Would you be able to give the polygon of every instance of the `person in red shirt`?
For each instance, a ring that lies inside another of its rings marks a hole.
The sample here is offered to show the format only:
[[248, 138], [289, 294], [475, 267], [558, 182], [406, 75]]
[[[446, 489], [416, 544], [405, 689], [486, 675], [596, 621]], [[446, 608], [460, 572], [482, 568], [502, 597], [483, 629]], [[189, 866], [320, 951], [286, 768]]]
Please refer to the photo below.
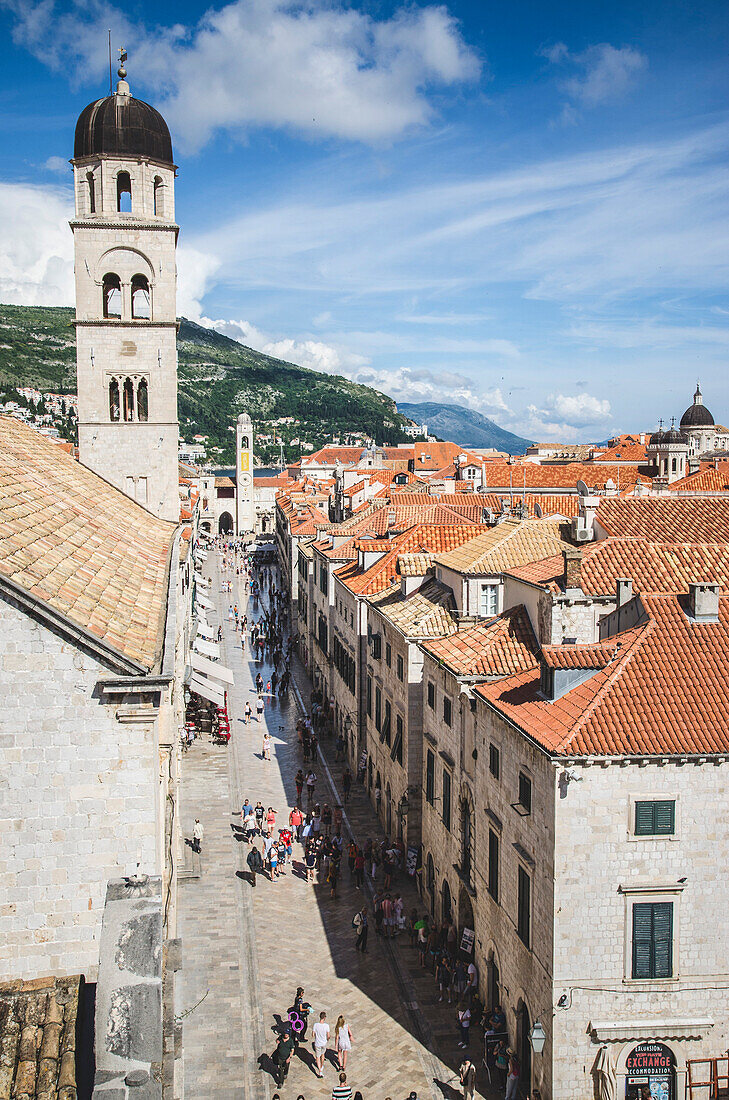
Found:
[[286, 855], [290, 860], [292, 853], [292, 832], [286, 828], [280, 829], [280, 836], [286, 848]]
[[303, 816], [298, 806], [295, 806], [290, 813], [289, 818], [289, 824], [293, 832], [296, 836], [298, 841], [300, 839], [300, 831], [303, 820]]

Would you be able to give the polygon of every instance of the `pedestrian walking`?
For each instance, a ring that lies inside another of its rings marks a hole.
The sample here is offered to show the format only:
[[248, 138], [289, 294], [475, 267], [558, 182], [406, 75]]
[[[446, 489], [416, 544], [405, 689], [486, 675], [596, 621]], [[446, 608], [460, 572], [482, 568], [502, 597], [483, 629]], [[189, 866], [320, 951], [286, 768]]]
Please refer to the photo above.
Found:
[[338, 1085], [334, 1086], [332, 1090], [332, 1100], [352, 1100], [352, 1089], [347, 1083], [347, 1074], [342, 1070], [339, 1074], [339, 1081]]
[[295, 784], [297, 792], [297, 805], [301, 806], [302, 800], [302, 794], [304, 783], [304, 775], [302, 769], [299, 769], [295, 777]]
[[367, 949], [368, 924], [367, 909], [366, 905], [363, 905], [362, 909], [357, 913], [353, 919], [353, 926], [356, 930], [357, 934], [355, 946], [357, 951], [361, 951], [364, 955]]
[[245, 723], [247, 726], [250, 722], [252, 717], [252, 710], [251, 705], [249, 701], [247, 701], [244, 709], [245, 719]]
[[262, 697], [258, 696], [256, 703], [256, 719], [260, 722], [264, 709], [264, 702]]
[[520, 1074], [520, 1065], [518, 1059], [514, 1050], [510, 1048], [507, 1050], [508, 1064], [506, 1084], [505, 1100], [513, 1100], [517, 1096]]
[[352, 1047], [352, 1037], [351, 1030], [343, 1015], [340, 1015], [337, 1020], [335, 1028], [335, 1048], [338, 1055], [340, 1070], [345, 1071], [346, 1069], [347, 1057]]
[[318, 778], [312, 768], [307, 775], [306, 780], [308, 805], [313, 802], [316, 783]]
[[476, 1068], [469, 1058], [465, 1057], [459, 1069], [459, 1075], [463, 1093], [463, 1100], [473, 1100], [475, 1090]]
[[262, 742], [262, 760], [271, 761], [271, 738], [268, 731], [264, 731]]
[[264, 871], [264, 863], [260, 852], [254, 843], [247, 857], [247, 862], [250, 872], [251, 886], [255, 888], [256, 882], [256, 875]]
[[319, 1020], [314, 1024], [312, 1030], [314, 1050], [318, 1077], [323, 1078], [323, 1065], [330, 1034], [330, 1029], [326, 1019], [326, 1011], [320, 1011]]
[[469, 1048], [469, 1039], [471, 1015], [470, 1009], [467, 1002], [462, 1002], [457, 1014], [460, 1032], [460, 1039], [458, 1046], [463, 1049]]
[[298, 1018], [300, 1025], [299, 1030], [295, 1032], [294, 1038], [297, 1045], [305, 1041], [308, 1024], [308, 1018], [311, 1011], [311, 1004], [304, 999], [304, 987], [298, 987], [294, 1001], [293, 1011]]
[[276, 1067], [276, 1082], [279, 1089], [283, 1086], [289, 1071], [291, 1059], [294, 1051], [294, 1043], [290, 1033], [286, 1030], [278, 1036], [278, 1044], [273, 1054], [272, 1059]]
[[204, 827], [198, 818], [196, 818], [193, 828], [193, 840], [192, 847], [195, 852], [200, 853], [201, 851], [201, 846], [204, 835]]

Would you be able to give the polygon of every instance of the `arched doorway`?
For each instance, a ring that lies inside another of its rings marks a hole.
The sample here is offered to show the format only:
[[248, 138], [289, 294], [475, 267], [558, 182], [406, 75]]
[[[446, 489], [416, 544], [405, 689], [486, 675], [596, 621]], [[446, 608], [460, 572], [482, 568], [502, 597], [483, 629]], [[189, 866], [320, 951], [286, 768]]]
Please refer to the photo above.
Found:
[[201, 521], [200, 527], [202, 531], [211, 532], [211, 525], [210, 521]]
[[524, 1001], [520, 999], [517, 1008], [517, 1024], [516, 1047], [520, 1065], [520, 1086], [526, 1095], [531, 1094], [531, 1064], [532, 1050], [529, 1035], [531, 1024], [529, 1011]]
[[441, 892], [441, 917], [443, 922], [448, 923], [452, 920], [452, 902], [450, 888], [447, 880], [444, 880]]
[[267, 533], [268, 527], [267, 528], [268, 522], [268, 517], [263, 516], [261, 520], [261, 533], [263, 534]]
[[230, 534], [233, 530], [233, 520], [231, 514], [227, 511], [220, 514], [218, 526], [220, 534]]
[[672, 1049], [663, 1043], [649, 1041], [639, 1044], [630, 1051], [626, 1058], [625, 1066], [626, 1076], [626, 1100], [641, 1100], [649, 1092], [650, 1096], [662, 1097], [666, 1100], [676, 1100], [675, 1064], [676, 1060]]

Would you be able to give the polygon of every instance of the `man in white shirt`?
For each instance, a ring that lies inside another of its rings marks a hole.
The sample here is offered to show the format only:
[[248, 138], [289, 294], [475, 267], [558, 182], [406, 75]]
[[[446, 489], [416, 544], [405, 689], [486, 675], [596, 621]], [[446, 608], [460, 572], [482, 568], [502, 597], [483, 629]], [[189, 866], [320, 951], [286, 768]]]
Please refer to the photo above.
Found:
[[317, 1070], [317, 1077], [323, 1077], [323, 1065], [330, 1034], [330, 1029], [326, 1019], [326, 1012], [322, 1011], [320, 1014], [319, 1021], [313, 1025], [312, 1031]]
[[200, 854], [202, 841], [204, 834], [204, 829], [202, 824], [196, 817], [193, 829], [193, 850]]
[[469, 964], [467, 972], [468, 976], [468, 982], [466, 994], [470, 1006], [471, 1000], [478, 990], [478, 971], [475, 964], [472, 960]]

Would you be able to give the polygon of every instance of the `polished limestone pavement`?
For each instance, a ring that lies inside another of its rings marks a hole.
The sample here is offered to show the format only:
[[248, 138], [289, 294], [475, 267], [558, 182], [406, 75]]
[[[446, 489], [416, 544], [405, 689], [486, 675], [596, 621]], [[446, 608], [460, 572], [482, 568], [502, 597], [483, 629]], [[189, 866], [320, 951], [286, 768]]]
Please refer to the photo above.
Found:
[[[366, 956], [355, 952], [352, 919], [364, 897], [350, 882], [345, 860], [337, 899], [331, 899], [328, 885], [305, 883], [298, 844], [284, 876], [273, 882], [261, 875], [252, 889], [245, 861], [248, 849], [236, 827], [244, 796], [277, 810], [278, 826], [286, 823], [295, 798], [294, 776], [302, 761], [294, 725], [311, 687], [299, 665], [287, 701], [267, 699], [263, 720], [244, 724], [245, 701], [255, 702], [255, 673], [269, 679], [270, 665], [254, 662], [227, 618], [227, 608], [234, 596], [216, 595], [223, 631], [223, 661], [234, 671], [235, 683], [229, 697], [232, 737], [227, 749], [200, 738], [183, 758], [181, 801], [182, 829], [189, 838], [196, 815], [205, 827], [200, 877], [184, 877], [179, 889], [179, 933], [183, 939], [183, 969], [177, 1013], [182, 1017], [186, 1098], [266, 1100], [278, 1090], [284, 1097], [329, 1098], [337, 1077], [332, 1047], [335, 1022], [340, 1013], [347, 1019], [354, 1041], [347, 1067], [349, 1083], [368, 1100], [404, 1100], [414, 1089], [421, 1100], [453, 1100], [460, 1095], [456, 1071], [462, 1055], [456, 1047], [455, 1007], [440, 1003], [432, 977], [422, 971], [405, 935], [386, 943], [371, 931]], [[277, 1090], [270, 1072], [278, 1020], [285, 1017], [300, 984], [313, 1008], [311, 1024], [324, 1009], [333, 1035], [323, 1081], [314, 1076], [311, 1044], [301, 1044], [283, 1089]], [[344, 828], [362, 842], [383, 832], [362, 790], [354, 788]], [[316, 801], [338, 803], [341, 765], [327, 760], [327, 745], [315, 768], [318, 777]], [[425, 909], [410, 881], [393, 883], [402, 893], [407, 908]], [[212, 578], [211, 590], [220, 593], [219, 555], [210, 553], [207, 572]], [[241, 583], [236, 599], [250, 619], [259, 617], [262, 609], [248, 603]], [[264, 725], [272, 737], [272, 760], [261, 759]], [[484, 1096], [497, 1096], [488, 1086], [482, 1069], [478, 1081]], [[470, 1055], [480, 1063], [481, 1049], [474, 1035]]]

